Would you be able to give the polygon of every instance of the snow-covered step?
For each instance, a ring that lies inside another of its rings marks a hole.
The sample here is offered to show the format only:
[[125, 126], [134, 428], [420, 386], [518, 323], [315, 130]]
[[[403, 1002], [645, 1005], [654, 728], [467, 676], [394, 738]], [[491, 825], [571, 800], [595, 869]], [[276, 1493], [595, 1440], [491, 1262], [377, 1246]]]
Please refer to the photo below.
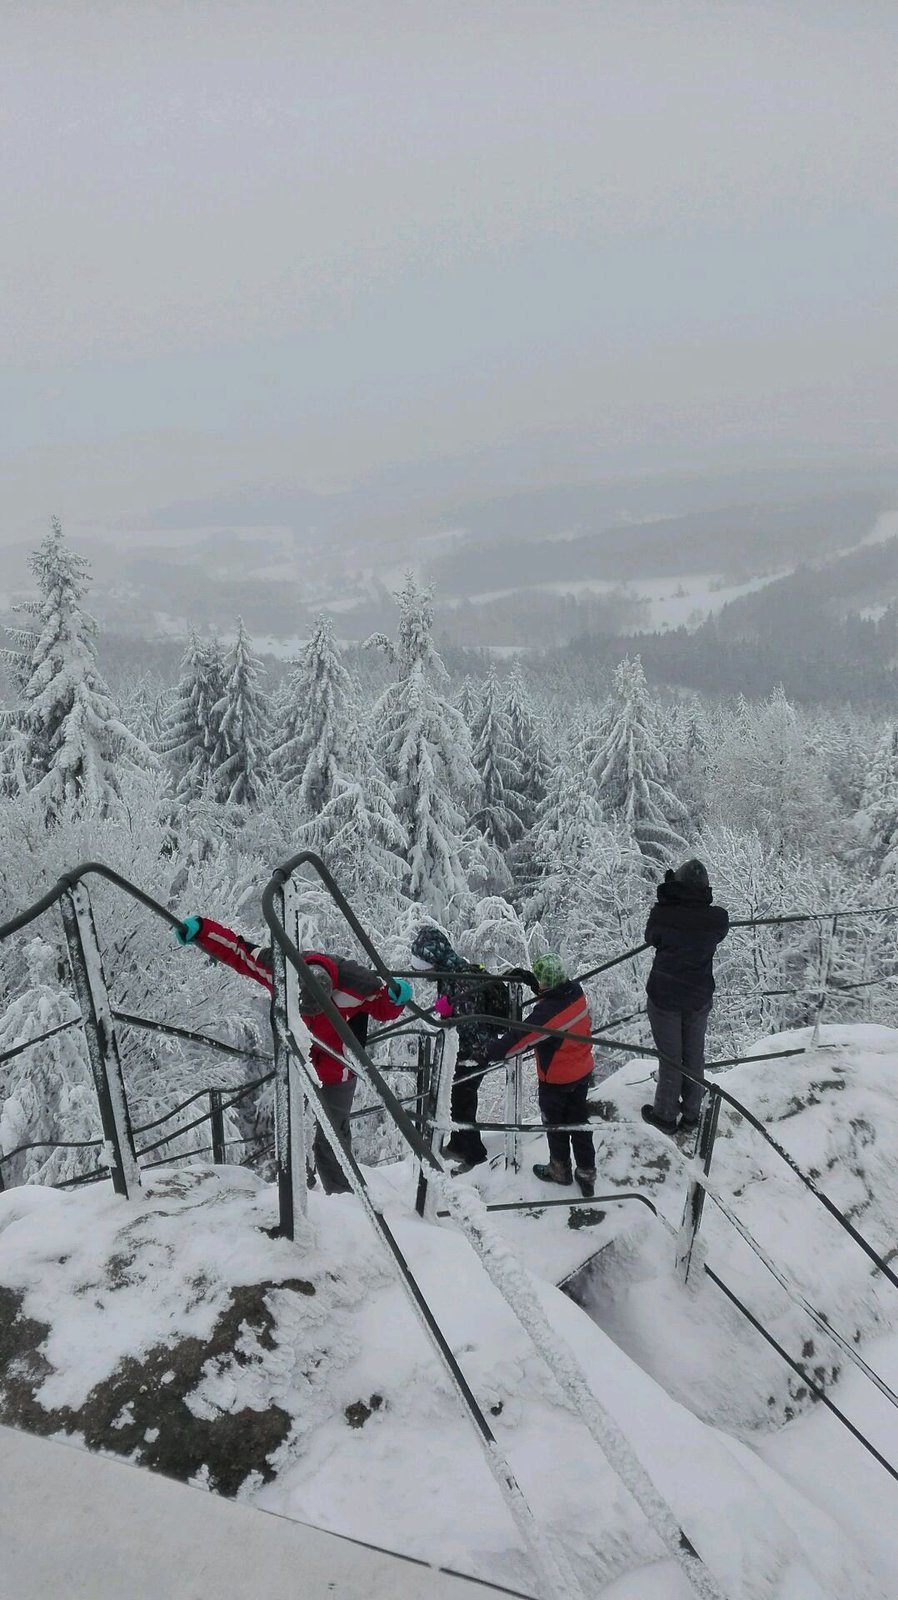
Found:
[[3, 1506], [2, 1594], [22, 1600], [161, 1600], [241, 1600], [264, 1595], [265, 1600], [412, 1600], [468, 1600], [510, 1593], [227, 1499], [179, 1483], [117, 1460], [0, 1426], [0, 1502]]

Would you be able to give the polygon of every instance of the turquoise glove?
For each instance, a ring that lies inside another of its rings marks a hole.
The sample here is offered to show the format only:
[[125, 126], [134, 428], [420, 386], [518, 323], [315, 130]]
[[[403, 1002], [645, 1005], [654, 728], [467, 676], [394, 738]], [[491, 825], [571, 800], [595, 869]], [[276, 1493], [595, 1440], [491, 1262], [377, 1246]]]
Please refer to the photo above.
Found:
[[195, 916], [190, 916], [182, 920], [182, 924], [173, 930], [176, 940], [180, 945], [184, 946], [193, 941], [200, 932], [202, 919]]
[[409, 982], [401, 978], [393, 978], [387, 989], [388, 996], [393, 1004], [405, 1007], [413, 998], [413, 991]]

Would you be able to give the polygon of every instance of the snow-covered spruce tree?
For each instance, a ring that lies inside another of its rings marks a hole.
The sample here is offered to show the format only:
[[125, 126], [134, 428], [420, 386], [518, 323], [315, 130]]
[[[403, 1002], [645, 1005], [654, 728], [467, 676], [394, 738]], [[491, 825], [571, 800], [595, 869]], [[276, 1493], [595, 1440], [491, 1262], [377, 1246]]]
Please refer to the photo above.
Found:
[[545, 797], [549, 765], [541, 723], [525, 684], [520, 669], [516, 664], [507, 680], [504, 709], [508, 723], [512, 768], [506, 787], [508, 802], [520, 819], [522, 829], [525, 834], [535, 825], [539, 809]]
[[222, 758], [212, 774], [212, 782], [217, 798], [225, 804], [252, 805], [258, 801], [264, 780], [268, 713], [266, 700], [259, 681], [266, 671], [254, 654], [241, 616], [238, 620], [237, 638], [228, 663], [225, 691], [213, 711]]
[[533, 838], [533, 853], [538, 875], [524, 908], [525, 921], [540, 921], [549, 938], [577, 961], [590, 959], [610, 940], [620, 946], [631, 937], [633, 912], [640, 916], [645, 904], [645, 889], [641, 879], [639, 853], [629, 846], [622, 829], [610, 827], [592, 790], [578, 764], [573, 760], [555, 768]]
[[456, 704], [470, 730], [472, 728], [480, 707], [480, 703], [476, 685], [471, 676], [466, 674], [456, 695]]
[[[395, 921], [402, 903], [407, 870], [407, 838], [394, 810], [390, 791], [371, 754], [360, 742], [351, 761], [352, 776], [335, 773], [332, 795], [318, 814], [299, 826], [294, 835], [294, 847], [311, 849], [321, 854], [360, 915], [365, 926], [380, 940]], [[332, 927], [332, 916], [321, 930], [332, 938], [346, 938], [340, 914]], [[329, 900], [324, 911], [334, 911]]]
[[182, 803], [191, 801], [208, 791], [214, 774], [227, 757], [220, 726], [220, 710], [225, 690], [224, 656], [218, 640], [204, 644], [192, 630], [181, 665], [181, 672], [168, 712], [161, 746], [170, 764], [176, 796]]
[[596, 751], [587, 774], [607, 822], [623, 826], [652, 867], [674, 865], [687, 851], [686, 834], [691, 831], [686, 809], [669, 787], [669, 763], [656, 732], [657, 716], [649, 695], [640, 657], [625, 658], [614, 672], [611, 692], [599, 732]]
[[80, 605], [89, 583], [87, 560], [68, 549], [59, 520], [54, 517], [49, 534], [28, 562], [37, 581], [39, 597], [20, 608], [35, 619], [35, 629], [14, 629], [12, 649], [3, 652], [21, 692], [21, 705], [10, 715], [20, 737], [11, 746], [26, 786], [39, 794], [47, 820], [53, 822], [67, 804], [75, 800], [101, 815], [106, 813], [119, 794], [123, 768], [152, 766], [154, 760], [149, 748], [126, 728], [97, 666], [97, 623]]
[[759, 706], [740, 701], [737, 717], [730, 721], [721, 738], [715, 762], [717, 775], [712, 816], [722, 824], [759, 832], [764, 843], [779, 852], [827, 855], [835, 842], [835, 807], [822, 758], [808, 740], [802, 720], [780, 686]]
[[[25, 1144], [56, 1140], [77, 1141], [101, 1137], [100, 1118], [81, 1029], [71, 1029], [41, 1042], [10, 1061], [3, 1070], [3, 1087], [0, 1093], [0, 1153], [7, 1154]], [[24, 991], [14, 999], [0, 1019], [0, 1054], [79, 1017], [77, 1002], [60, 985], [58, 952], [43, 938], [33, 938], [24, 948], [26, 975]], [[56, 1184], [95, 1167], [102, 1153], [94, 1149], [51, 1150], [45, 1147], [26, 1151], [5, 1165], [4, 1178], [8, 1186], [32, 1182]]]
[[314, 628], [297, 665], [288, 678], [278, 702], [277, 714], [278, 730], [270, 764], [275, 775], [305, 820], [315, 818], [333, 797], [339, 776], [348, 776], [352, 770], [349, 754], [352, 724], [349, 705], [352, 697], [351, 680], [335, 641], [332, 619], [323, 613], [315, 618]]
[[871, 869], [879, 876], [894, 876], [898, 871], [898, 725], [889, 722], [882, 734], [869, 766], [855, 822], [855, 827], [862, 853]]
[[433, 642], [433, 598], [431, 590], [420, 590], [410, 573], [399, 597], [400, 614], [397, 646], [379, 635], [369, 642], [384, 646], [398, 667], [398, 681], [379, 698], [373, 721], [381, 730], [379, 750], [383, 770], [393, 793], [394, 808], [408, 840], [406, 891], [411, 899], [426, 904], [437, 917], [443, 916], [451, 902], [464, 902], [468, 895], [460, 855], [465, 814], [477, 789], [477, 774], [471, 762], [470, 735], [460, 711], [446, 698], [447, 673]]
[[865, 784], [879, 740], [879, 727], [852, 710], [832, 710], [828, 708], [817, 708], [809, 716], [806, 726], [810, 745], [821, 752], [828, 781], [842, 814], [851, 814], [861, 806]]
[[[571, 973], [589, 968], [640, 943], [650, 898], [642, 855], [620, 826], [609, 826], [576, 756], [555, 767], [533, 839], [533, 855], [537, 876], [522, 910], [526, 926], [539, 925], [544, 939], [561, 953]], [[603, 977], [600, 988], [590, 995], [595, 1019], [630, 1013], [644, 1004], [644, 972], [629, 962]]]
[[685, 808], [689, 821], [689, 831], [692, 836], [703, 827], [707, 816], [710, 794], [710, 756], [707, 733], [703, 718], [697, 709], [693, 708], [681, 717], [678, 739], [670, 761], [670, 785]]
[[472, 727], [473, 763], [480, 779], [479, 803], [472, 820], [479, 830], [501, 855], [505, 855], [522, 832], [521, 820], [509, 802], [507, 786], [514, 776], [513, 746], [509, 719], [503, 706], [497, 677], [493, 668], [484, 684], [481, 702]]

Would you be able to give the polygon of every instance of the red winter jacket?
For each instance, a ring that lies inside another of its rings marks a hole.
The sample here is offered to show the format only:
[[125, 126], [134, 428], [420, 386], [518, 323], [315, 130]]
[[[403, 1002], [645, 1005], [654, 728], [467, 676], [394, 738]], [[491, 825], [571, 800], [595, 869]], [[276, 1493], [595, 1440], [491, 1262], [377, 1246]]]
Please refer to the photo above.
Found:
[[[543, 993], [533, 1007], [527, 1020], [535, 1031], [526, 1033], [511, 1031], [497, 1039], [488, 1052], [492, 1060], [501, 1060], [532, 1049], [536, 1051], [538, 1081], [553, 1084], [566, 1084], [580, 1080], [592, 1073], [594, 1066], [592, 1046], [589, 1041], [592, 1025], [588, 1003], [582, 986], [574, 980], [565, 979], [562, 983]], [[539, 1028], [550, 1028], [568, 1034], [568, 1038], [560, 1039], [540, 1035]]]
[[[365, 1043], [368, 1017], [383, 1021], [396, 1020], [404, 1009], [390, 1000], [386, 988], [374, 974], [351, 961], [316, 952], [303, 952], [303, 958], [308, 964], [322, 966], [334, 984], [331, 999], [360, 1042]], [[209, 955], [259, 983], [271, 993], [273, 987], [270, 949], [252, 945], [238, 933], [203, 917], [195, 942]], [[314, 1038], [323, 1048], [313, 1045], [311, 1059], [323, 1085], [347, 1082], [354, 1074], [345, 1061], [343, 1041], [329, 1018], [323, 1013], [303, 1013], [303, 1020]]]

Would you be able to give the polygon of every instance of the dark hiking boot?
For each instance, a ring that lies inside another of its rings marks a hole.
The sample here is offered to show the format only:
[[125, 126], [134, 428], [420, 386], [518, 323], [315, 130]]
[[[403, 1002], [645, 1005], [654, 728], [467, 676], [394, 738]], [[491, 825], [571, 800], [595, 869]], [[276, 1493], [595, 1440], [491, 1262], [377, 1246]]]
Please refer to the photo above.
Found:
[[571, 1166], [551, 1159], [547, 1164], [534, 1164], [532, 1171], [540, 1181], [567, 1186], [571, 1185], [573, 1180]]
[[479, 1158], [475, 1161], [463, 1159], [450, 1169], [450, 1176], [455, 1177], [466, 1174], [474, 1170], [480, 1166], [486, 1164], [487, 1157]]
[[659, 1117], [656, 1112], [653, 1105], [643, 1105], [641, 1109], [641, 1115], [644, 1122], [664, 1133], [671, 1136], [677, 1132], [677, 1121], [669, 1122]]
[[699, 1118], [691, 1119], [681, 1115], [678, 1124], [678, 1132], [691, 1133], [697, 1131], [699, 1124]]
[[582, 1169], [578, 1167], [574, 1171], [574, 1178], [584, 1198], [593, 1198], [595, 1191], [596, 1169]]

